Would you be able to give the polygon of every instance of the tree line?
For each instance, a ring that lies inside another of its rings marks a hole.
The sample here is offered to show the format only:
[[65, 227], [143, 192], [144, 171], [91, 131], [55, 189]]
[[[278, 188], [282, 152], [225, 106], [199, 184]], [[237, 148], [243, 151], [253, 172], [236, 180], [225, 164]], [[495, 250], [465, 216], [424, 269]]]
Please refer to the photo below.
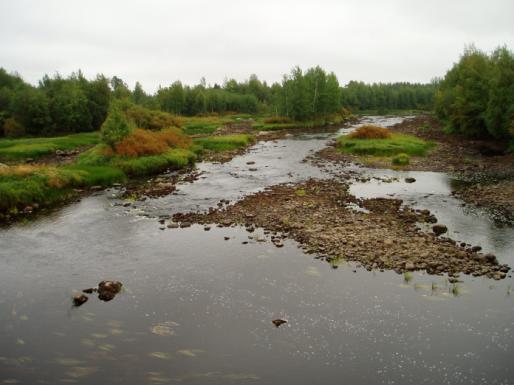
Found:
[[132, 91], [123, 80], [116, 76], [109, 78], [100, 74], [90, 81], [79, 71], [65, 78], [58, 74], [52, 77], [45, 75], [36, 87], [28, 84], [17, 74], [10, 74], [0, 67], [0, 128], [0, 132], [8, 136], [43, 135], [92, 131], [98, 130], [105, 119], [113, 100], [127, 100], [135, 105], [180, 115], [223, 114], [231, 112], [238, 113], [261, 113], [287, 117], [294, 120], [303, 120], [321, 117], [336, 113], [344, 106], [353, 110], [376, 109], [429, 109], [433, 100], [434, 86], [408, 83], [384, 84], [367, 84], [360, 82], [351, 82], [344, 86], [340, 85], [335, 73], [328, 73], [319, 66], [303, 71], [297, 66], [279, 82], [269, 85], [254, 75], [241, 82], [229, 78], [222, 84], [207, 85], [204, 78], [195, 86], [183, 85], [179, 80], [165, 87], [161, 87], [153, 94], [146, 93], [138, 81]]
[[514, 53], [505, 47], [498, 48], [490, 54], [485, 53], [472, 46], [466, 48], [460, 59], [447, 73], [440, 83], [435, 99], [435, 111], [440, 118], [447, 123], [449, 130], [472, 137], [489, 137], [497, 139], [514, 138]]

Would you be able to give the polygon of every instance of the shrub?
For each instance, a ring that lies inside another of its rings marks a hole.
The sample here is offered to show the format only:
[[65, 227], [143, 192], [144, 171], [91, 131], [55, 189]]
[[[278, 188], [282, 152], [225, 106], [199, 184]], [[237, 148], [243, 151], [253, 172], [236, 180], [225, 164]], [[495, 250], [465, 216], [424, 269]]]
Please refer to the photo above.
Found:
[[391, 133], [388, 129], [381, 127], [373, 125], [363, 125], [347, 136], [352, 139], [386, 139], [391, 137]]
[[180, 118], [172, 114], [160, 111], [152, 110], [139, 106], [131, 106], [126, 109], [126, 116], [133, 121], [138, 128], [142, 128], [150, 130], [160, 130], [172, 127], [181, 127], [183, 122]]
[[162, 140], [167, 143], [169, 147], [176, 148], [189, 148], [192, 142], [190, 137], [186, 135], [178, 128], [168, 128], [157, 133], [158, 137]]
[[114, 146], [114, 154], [131, 157], [136, 157], [146, 155], [162, 154], [169, 148], [166, 142], [159, 140], [159, 138], [150, 131], [139, 129], [134, 129], [131, 133]]
[[289, 117], [281, 116], [272, 116], [272, 117], [265, 119], [264, 122], [266, 124], [283, 124], [292, 123], [293, 121]]
[[9, 118], [7, 119], [6, 119], [3, 125], [3, 132], [5, 137], [11, 138], [15, 138], [20, 137], [25, 135], [25, 129], [22, 124], [18, 122], [13, 118]]
[[131, 134], [127, 136], [120, 142], [114, 146], [114, 154], [109, 154], [109, 149], [107, 152], [108, 155], [118, 155], [132, 157], [163, 154], [171, 148], [188, 148], [191, 142], [190, 138], [186, 136], [178, 129], [174, 129], [170, 128], [162, 131], [156, 132], [140, 129], [134, 129]]
[[401, 153], [392, 158], [392, 163], [395, 165], [407, 165], [410, 163], [410, 159], [409, 155], [404, 153]]
[[120, 142], [131, 133], [133, 127], [121, 110], [115, 107], [109, 114], [106, 120], [102, 125], [101, 130], [101, 138], [104, 143], [108, 145], [114, 150], [116, 144]]

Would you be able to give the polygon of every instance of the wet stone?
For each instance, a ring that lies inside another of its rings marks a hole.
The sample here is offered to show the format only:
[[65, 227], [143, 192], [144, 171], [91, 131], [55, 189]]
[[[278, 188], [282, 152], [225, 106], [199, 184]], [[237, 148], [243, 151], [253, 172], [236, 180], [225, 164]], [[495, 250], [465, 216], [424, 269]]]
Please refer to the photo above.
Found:
[[82, 305], [86, 302], [88, 301], [88, 297], [86, 295], [82, 294], [81, 294], [73, 297], [73, 305], [76, 307], [78, 307]]
[[279, 327], [283, 324], [287, 323], [287, 321], [282, 319], [274, 319], [276, 320], [272, 320], [272, 322], [275, 326], [276, 327], [278, 328]]
[[432, 230], [436, 236], [438, 236], [447, 232], [448, 230], [446, 226], [441, 224], [437, 224], [433, 226], [432, 225]]

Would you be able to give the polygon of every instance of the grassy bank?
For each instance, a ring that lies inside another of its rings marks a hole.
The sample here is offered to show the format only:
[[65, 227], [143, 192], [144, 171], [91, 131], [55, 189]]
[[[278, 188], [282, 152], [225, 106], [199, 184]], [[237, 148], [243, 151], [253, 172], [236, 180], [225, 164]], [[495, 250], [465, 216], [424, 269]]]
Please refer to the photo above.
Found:
[[215, 136], [196, 138], [193, 141], [194, 144], [198, 146], [202, 149], [216, 152], [229, 151], [244, 147], [252, 143], [254, 138], [249, 135], [243, 134], [235, 134], [233, 135], [229, 135]]
[[28, 158], [38, 159], [37, 158], [53, 154], [56, 150], [68, 151], [79, 147], [97, 144], [100, 139], [99, 133], [95, 132], [91, 133], [83, 133], [57, 137], [43, 138], [6, 139], [0, 139], [0, 161], [16, 161]]
[[64, 201], [77, 194], [77, 189], [88, 189], [94, 186], [107, 187], [117, 182], [124, 182], [129, 178], [155, 174], [170, 169], [179, 169], [192, 165], [203, 151], [223, 152], [244, 147], [252, 143], [254, 139], [249, 135], [241, 134], [196, 138], [193, 144], [186, 148], [169, 148], [165, 153], [134, 157], [112, 154], [106, 145], [99, 144], [79, 155], [74, 164], [61, 166], [35, 165], [22, 164], [0, 168], [0, 219], [9, 215], [15, 215], [28, 208], [33, 208], [55, 204]]
[[410, 135], [399, 134], [393, 133], [389, 138], [377, 139], [367, 139], [353, 138], [349, 136], [342, 136], [337, 139], [337, 145], [339, 150], [344, 153], [359, 155], [388, 156], [394, 156], [400, 154], [406, 154], [410, 156], [425, 156], [429, 150], [433, 148], [435, 144]]
[[58, 167], [32, 166], [18, 166], [0, 170], [0, 211], [14, 214], [30, 205], [49, 205], [67, 199], [76, 193], [75, 189], [81, 189], [93, 186], [107, 186], [113, 183], [123, 181], [127, 178], [121, 170], [106, 166], [90, 166], [73, 165]]

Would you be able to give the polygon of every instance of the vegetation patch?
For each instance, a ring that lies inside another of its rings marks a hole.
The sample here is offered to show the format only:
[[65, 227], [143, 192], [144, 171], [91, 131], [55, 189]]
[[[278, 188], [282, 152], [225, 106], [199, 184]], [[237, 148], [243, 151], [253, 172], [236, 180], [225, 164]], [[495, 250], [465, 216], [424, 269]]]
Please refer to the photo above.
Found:
[[107, 166], [81, 166], [77, 165], [60, 167], [32, 166], [24, 166], [5, 167], [0, 174], [0, 211], [5, 212], [9, 211], [16, 212], [28, 205], [41, 204], [50, 204], [68, 197], [74, 193], [72, 188], [83, 188], [97, 185], [106, 186], [125, 180], [125, 175], [121, 170]]
[[372, 125], [363, 125], [355, 130], [355, 131], [349, 134], [348, 137], [354, 139], [386, 139], [391, 137], [391, 132], [386, 128], [378, 126]]
[[96, 132], [92, 133], [83, 133], [57, 137], [45, 138], [4, 139], [0, 139], [0, 159], [10, 161], [20, 160], [28, 158], [36, 158], [46, 156], [54, 153], [58, 150], [66, 151], [74, 149], [79, 147], [97, 144], [100, 140], [99, 134]]
[[391, 156], [403, 153], [412, 156], [425, 156], [429, 150], [435, 146], [433, 142], [428, 142], [413, 136], [393, 133], [388, 139], [358, 139], [352, 138], [348, 135], [342, 136], [337, 139], [337, 146], [341, 152], [362, 155]]
[[158, 155], [138, 157], [139, 158], [116, 157], [111, 160], [111, 164], [115, 167], [120, 169], [129, 176], [140, 176], [158, 173], [167, 169], [179, 169], [194, 163], [196, 159], [196, 154], [188, 149], [170, 149], [165, 153]]
[[200, 146], [204, 149], [216, 152], [228, 151], [233, 150], [247, 146], [253, 142], [253, 137], [249, 135], [243, 134], [236, 135], [232, 135], [212, 136], [208, 137], [196, 138], [192, 142]]
[[408, 165], [409, 165], [410, 161], [410, 159], [409, 155], [404, 153], [401, 153], [393, 157], [392, 162], [392, 164], [401, 166]]

